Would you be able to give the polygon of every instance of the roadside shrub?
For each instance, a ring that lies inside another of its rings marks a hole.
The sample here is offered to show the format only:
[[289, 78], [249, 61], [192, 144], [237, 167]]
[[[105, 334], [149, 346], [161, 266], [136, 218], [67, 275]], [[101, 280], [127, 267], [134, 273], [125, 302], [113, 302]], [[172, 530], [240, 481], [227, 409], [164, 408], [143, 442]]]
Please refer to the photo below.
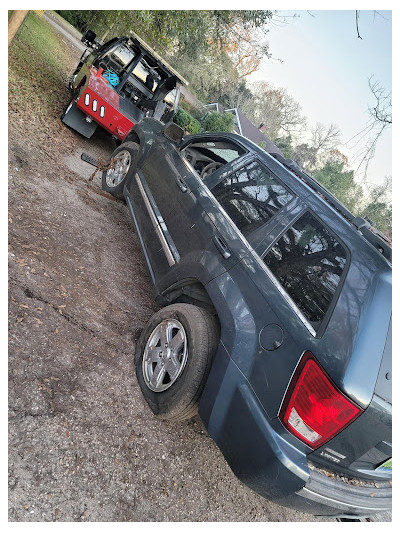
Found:
[[85, 16], [85, 12], [81, 11], [73, 10], [55, 10], [60, 15], [66, 20], [73, 26], [82, 32], [86, 28], [87, 24], [87, 17]]
[[223, 113], [217, 112], [213, 112], [205, 116], [202, 122], [203, 130], [209, 132], [217, 132], [222, 131], [229, 132], [233, 132], [235, 124], [233, 114], [228, 112]]
[[173, 121], [188, 133], [193, 134], [200, 133], [202, 130], [201, 123], [190, 114], [181, 108], [179, 108], [173, 119]]
[[198, 108], [192, 105], [188, 102], [181, 96], [180, 103], [179, 101], [179, 106], [188, 113], [201, 122], [201, 118], [204, 116], [204, 112], [203, 108]]

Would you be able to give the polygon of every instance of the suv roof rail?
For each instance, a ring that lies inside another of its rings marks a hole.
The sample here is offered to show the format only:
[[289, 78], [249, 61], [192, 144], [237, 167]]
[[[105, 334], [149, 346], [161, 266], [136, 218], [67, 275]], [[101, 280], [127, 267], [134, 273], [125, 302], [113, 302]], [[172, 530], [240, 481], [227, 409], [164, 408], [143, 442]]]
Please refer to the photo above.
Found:
[[290, 159], [286, 159], [278, 153], [271, 153], [269, 154], [291, 171], [316, 192], [332, 207], [344, 218], [354, 226], [358, 232], [382, 254], [388, 261], [392, 262], [392, 250], [390, 240], [372, 224], [369, 220], [353, 215], [336, 197], [309, 174], [296, 162]]

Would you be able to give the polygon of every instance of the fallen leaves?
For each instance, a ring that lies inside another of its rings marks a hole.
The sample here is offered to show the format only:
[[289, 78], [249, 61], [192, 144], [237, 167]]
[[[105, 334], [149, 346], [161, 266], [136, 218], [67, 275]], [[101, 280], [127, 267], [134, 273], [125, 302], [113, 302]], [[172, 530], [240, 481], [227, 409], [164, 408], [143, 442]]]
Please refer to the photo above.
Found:
[[25, 259], [16, 259], [15, 261], [20, 267], [24, 267], [27, 266], [26, 261]]

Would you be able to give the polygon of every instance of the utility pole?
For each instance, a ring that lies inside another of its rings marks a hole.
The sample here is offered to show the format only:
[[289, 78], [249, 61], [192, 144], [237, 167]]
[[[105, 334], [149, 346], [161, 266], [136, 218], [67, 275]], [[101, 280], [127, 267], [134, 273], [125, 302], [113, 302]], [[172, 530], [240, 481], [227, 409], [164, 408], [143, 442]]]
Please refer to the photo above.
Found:
[[29, 12], [29, 10], [14, 10], [8, 22], [8, 47], [9, 47], [18, 30], [22, 24], [25, 18]]

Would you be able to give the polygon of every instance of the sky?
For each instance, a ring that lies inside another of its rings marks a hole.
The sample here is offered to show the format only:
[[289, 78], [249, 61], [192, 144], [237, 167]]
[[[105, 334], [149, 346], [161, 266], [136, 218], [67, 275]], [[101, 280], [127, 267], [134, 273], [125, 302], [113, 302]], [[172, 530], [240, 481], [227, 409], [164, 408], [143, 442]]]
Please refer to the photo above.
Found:
[[[328, 125], [332, 123], [336, 124], [342, 132], [342, 140], [344, 144], [365, 128], [368, 119], [367, 110], [375, 101], [368, 86], [368, 78], [371, 76], [390, 92], [392, 83], [392, 20], [391, 11], [361, 11], [359, 18], [359, 31], [362, 39], [357, 38], [354, 10], [310, 10], [278, 11], [278, 16], [289, 15], [286, 22], [277, 22], [270, 26], [267, 38], [273, 59], [264, 59], [259, 70], [248, 77], [249, 82], [264, 80], [270, 82], [276, 87], [286, 88], [288, 92], [300, 105], [310, 128], [318, 122]], [[367, 180], [372, 184], [382, 183], [385, 176], [392, 176], [391, 131], [386, 131], [378, 144], [375, 156], [370, 165]], [[355, 169], [357, 165], [353, 158], [362, 145], [352, 148], [352, 142], [340, 146], [341, 151], [349, 157], [350, 166]], [[293, 18], [293, 14], [299, 15]]]

